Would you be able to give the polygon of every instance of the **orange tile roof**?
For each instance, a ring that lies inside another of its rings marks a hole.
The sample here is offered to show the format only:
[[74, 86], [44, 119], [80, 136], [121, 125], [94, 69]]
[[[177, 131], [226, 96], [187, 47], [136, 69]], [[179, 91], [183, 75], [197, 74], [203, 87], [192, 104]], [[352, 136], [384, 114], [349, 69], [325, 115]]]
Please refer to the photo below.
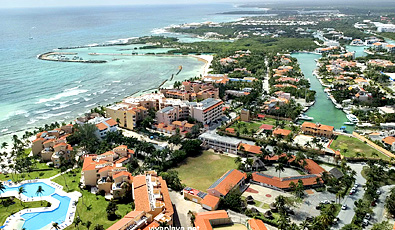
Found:
[[118, 124], [115, 120], [111, 119], [110, 119], [106, 121], [105, 121], [108, 125], [113, 126]]
[[55, 148], [59, 146], [67, 146], [67, 144], [63, 142], [57, 144], [53, 147]]
[[395, 141], [395, 137], [389, 136], [385, 138], [382, 140], [383, 142], [389, 145], [392, 145]]
[[320, 174], [326, 171], [324, 170], [326, 169], [324, 169], [314, 161], [310, 159], [305, 159], [305, 161], [307, 164], [305, 167], [306, 170], [311, 174]]
[[[43, 144], [50, 143], [50, 142], [54, 142], [56, 140], [54, 139], [49, 139], [45, 141], [44, 140]], [[45, 139], [43, 138], [38, 138], [43, 140]], [[37, 138], [36, 140], [38, 140]]]
[[163, 177], [158, 177], [161, 184], [161, 192], [165, 206], [166, 211], [164, 212], [170, 216], [172, 216], [174, 213], [173, 204], [172, 204], [168, 189], [166, 181], [161, 178]]
[[207, 195], [201, 200], [201, 202], [202, 206], [203, 204], [208, 206], [212, 208], [214, 211], [214, 209], [218, 204], [220, 200], [219, 198], [209, 194]]
[[127, 226], [132, 224], [134, 221], [133, 219], [142, 213], [142, 211], [132, 211], [127, 214], [120, 220], [118, 221], [108, 228], [106, 229], [109, 230], [118, 230], [123, 229]]
[[98, 171], [100, 174], [100, 172], [109, 171], [113, 169], [115, 167], [111, 165], [107, 165], [109, 166], [106, 166], [102, 168], [101, 167]]
[[181, 121], [173, 121], [172, 124], [175, 125], [182, 126], [183, 125]]
[[310, 128], [322, 130], [329, 131], [333, 131], [334, 129], [334, 127], [333, 126], [318, 124], [313, 123], [309, 122], [305, 122], [302, 124], [302, 128]]
[[261, 148], [260, 146], [246, 144], [244, 143], [240, 143], [239, 148], [240, 150], [242, 145], [243, 149], [244, 147], [244, 151], [251, 153], [257, 154], [261, 154], [262, 153]]
[[210, 107], [205, 109], [203, 112], [205, 113], [223, 104], [225, 102], [222, 101], [220, 101], [214, 105]]
[[251, 229], [252, 230], [267, 230], [267, 229], [262, 220], [255, 219], [251, 219], [247, 221], [249, 222], [248, 223]]
[[33, 143], [41, 140], [42, 142], [44, 139], [45, 138], [40, 138], [42, 137], [38, 138], [34, 140], [33, 139]]
[[142, 229], [143, 230], [152, 230], [158, 228], [160, 225], [158, 222], [154, 221], [149, 224], [149, 225]]
[[235, 133], [235, 129], [233, 128], [226, 128], [225, 131], [231, 133]]
[[184, 125], [186, 128], [191, 128], [196, 124], [187, 123]]
[[286, 189], [290, 187], [289, 183], [293, 182], [296, 184], [300, 180], [302, 180], [304, 186], [309, 186], [317, 184], [316, 178], [320, 178], [322, 176], [315, 174], [311, 174], [307, 175], [308, 177], [305, 175], [301, 175], [290, 177], [284, 177], [280, 178], [278, 177], [270, 176], [256, 172], [252, 173], [252, 178], [254, 181], [270, 185], [282, 189]]
[[277, 135], [286, 136], [290, 135], [292, 131], [291, 130], [281, 129], [276, 129], [273, 131], [273, 135]]
[[[208, 189], [213, 189], [217, 191], [224, 196], [236, 185], [243, 179], [245, 179], [247, 178], [246, 174], [238, 170], [233, 169], [231, 170], [230, 170], [221, 177], [218, 181], [222, 181], [220, 183], [216, 184], [218, 182], [216, 182]], [[214, 187], [212, 186], [215, 185]]]
[[116, 154], [112, 151], [108, 151], [102, 154], [99, 155], [101, 156], [105, 156], [112, 155]]
[[135, 210], [149, 212], [151, 211], [147, 189], [146, 179], [145, 175], [139, 175], [134, 177], [133, 186], [134, 190], [133, 192], [135, 200]]
[[107, 125], [106, 125], [103, 123], [98, 123], [97, 125], [96, 123], [96, 127], [100, 130], [104, 130], [108, 128]]
[[210, 220], [223, 219], [225, 219], [230, 218], [225, 210], [219, 210], [217, 211], [213, 211], [198, 213], [195, 214], [195, 227], [198, 227], [199, 229], [200, 230], [211, 230], [213, 229], [211, 225]]
[[122, 171], [120, 172], [119, 172], [114, 175], [113, 176], [114, 179], [120, 177], [121, 176], [125, 176], [129, 178], [129, 179], [132, 178], [132, 174], [126, 171]]
[[[261, 129], [268, 130], [272, 130], [274, 126], [273, 125], [263, 124], [258, 128]], [[260, 115], [262, 116], [259, 118], [264, 118], [265, 116], [265, 115], [258, 114], [258, 118], [259, 116]]]
[[125, 157], [122, 157], [122, 158], [116, 161], [116, 164], [122, 163], [127, 160], [129, 159]]

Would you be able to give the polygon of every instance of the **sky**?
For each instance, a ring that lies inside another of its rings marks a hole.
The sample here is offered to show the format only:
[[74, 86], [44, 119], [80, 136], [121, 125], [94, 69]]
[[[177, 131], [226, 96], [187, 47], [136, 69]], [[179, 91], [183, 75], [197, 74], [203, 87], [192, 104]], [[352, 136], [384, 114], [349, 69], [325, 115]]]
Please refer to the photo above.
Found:
[[234, 0], [199, 0], [195, 1], [187, 0], [0, 0], [0, 8], [6, 8], [29, 7], [52, 7], [75, 6], [92, 6], [92, 5], [96, 6], [101, 5], [132, 5], [139, 4], [137, 5], [158, 4], [179, 4], [204, 3], [227, 2], [231, 2]]

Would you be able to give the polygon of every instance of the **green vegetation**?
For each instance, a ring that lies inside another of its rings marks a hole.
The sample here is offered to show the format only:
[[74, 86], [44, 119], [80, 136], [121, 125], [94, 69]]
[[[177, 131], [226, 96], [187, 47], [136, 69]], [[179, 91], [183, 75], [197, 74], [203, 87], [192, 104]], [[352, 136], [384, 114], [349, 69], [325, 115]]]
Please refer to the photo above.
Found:
[[254, 37], [252, 38], [248, 38], [237, 40], [233, 42], [197, 42], [188, 44], [188, 46], [183, 45], [180, 50], [173, 50], [168, 53], [192, 53], [196, 52], [203, 53], [213, 53], [230, 52], [240, 50], [248, 50], [260, 52], [275, 52], [290, 51], [309, 50], [313, 50], [318, 47], [313, 41], [313, 39], [307, 38], [284, 38]]
[[60, 169], [57, 169], [49, 166], [44, 163], [36, 163], [34, 167], [34, 171], [23, 173], [18, 173], [0, 174], [0, 181], [2, 181], [11, 180], [15, 182], [21, 180], [25, 180], [39, 178], [49, 178], [56, 175], [56, 174], [60, 173]]
[[0, 224], [2, 225], [5, 221], [7, 217], [24, 209], [33, 208], [43, 207], [47, 207], [48, 203], [49, 202], [44, 201], [42, 205], [40, 201], [28, 202], [23, 202], [21, 203], [14, 198], [15, 199], [9, 198], [1, 198], [0, 213]]
[[339, 149], [342, 155], [346, 157], [363, 157], [374, 158], [389, 159], [388, 157], [377, 150], [373, 148], [356, 138], [342, 135], [338, 135], [336, 139], [332, 141], [331, 147], [332, 149], [337, 150]]
[[[107, 212], [105, 207], [107, 207], [109, 203], [103, 196], [93, 194], [89, 191], [85, 190], [80, 190], [82, 196], [78, 201], [76, 214], [81, 217], [81, 225], [85, 224], [89, 221], [95, 224], [103, 225], [105, 229], [109, 227], [129, 212], [133, 210], [133, 205], [129, 204], [117, 204], [117, 209], [115, 213], [117, 215], [116, 219], [111, 221], [107, 219]], [[78, 225], [73, 224], [65, 229], [69, 230], [74, 229], [79, 229]]]
[[200, 156], [187, 158], [187, 160], [177, 168], [175, 169], [178, 173], [182, 183], [188, 186], [202, 191], [206, 191], [210, 186], [226, 172], [231, 169], [236, 169], [237, 166], [233, 158], [212, 153], [208, 151], [204, 151]]
[[65, 192], [79, 191], [79, 184], [81, 176], [81, 169], [74, 169], [70, 171], [57, 177], [52, 180], [53, 181], [63, 186], [63, 190], [67, 191]]

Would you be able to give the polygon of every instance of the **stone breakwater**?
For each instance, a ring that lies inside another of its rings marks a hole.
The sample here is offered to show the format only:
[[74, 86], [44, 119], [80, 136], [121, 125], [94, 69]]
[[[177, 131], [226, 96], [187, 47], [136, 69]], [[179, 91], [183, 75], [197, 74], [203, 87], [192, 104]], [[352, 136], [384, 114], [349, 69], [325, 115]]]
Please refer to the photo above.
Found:
[[66, 62], [85, 63], [105, 63], [108, 61], [104, 60], [83, 60], [77, 59], [63, 58], [59, 58], [59, 57], [67, 55], [77, 55], [77, 53], [69, 52], [47, 52], [37, 56], [38, 59], [47, 61]]

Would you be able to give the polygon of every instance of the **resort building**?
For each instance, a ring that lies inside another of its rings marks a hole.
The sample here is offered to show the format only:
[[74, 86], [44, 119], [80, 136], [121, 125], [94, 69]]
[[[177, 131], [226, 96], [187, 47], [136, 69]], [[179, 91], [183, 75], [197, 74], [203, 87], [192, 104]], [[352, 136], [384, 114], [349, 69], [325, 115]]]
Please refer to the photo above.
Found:
[[261, 154], [262, 154], [261, 147], [259, 146], [246, 144], [244, 143], [240, 143], [239, 145], [239, 149], [240, 151], [244, 151], [244, 152], [256, 155]]
[[191, 124], [186, 121], [174, 121], [169, 125], [164, 124], [166, 123], [161, 123], [154, 125], [157, 131], [173, 135], [177, 133], [177, 129], [178, 130], [180, 135], [184, 136], [188, 133], [192, 132], [192, 128], [196, 125], [195, 124]]
[[170, 198], [166, 182], [161, 177], [157, 175], [155, 171], [144, 172], [144, 175], [139, 175], [133, 178], [133, 196], [135, 204], [135, 210], [130, 212], [121, 219], [108, 228], [106, 230], [150, 230], [158, 227], [162, 224], [166, 224], [170, 226], [173, 224], [173, 213], [174, 215], [173, 205]]
[[111, 118], [97, 117], [88, 121], [89, 124], [94, 124], [97, 128], [97, 130], [95, 132], [96, 137], [101, 138], [99, 139], [106, 137], [107, 133], [110, 132], [116, 132], [118, 129], [118, 123], [114, 120]]
[[43, 161], [47, 162], [51, 161], [55, 167], [60, 167], [62, 163], [61, 161], [68, 161], [70, 158], [70, 154], [73, 149], [70, 144], [67, 144], [67, 138], [73, 131], [73, 124], [69, 124], [53, 130], [40, 132], [36, 135], [36, 139], [32, 141], [32, 151], [33, 155], [39, 155]]
[[195, 219], [194, 224], [197, 229], [202, 230], [212, 230], [214, 226], [231, 224], [232, 223], [231, 218], [230, 218], [225, 210], [219, 210], [217, 211], [213, 211], [197, 213], [195, 215]]
[[225, 197], [232, 189], [236, 188], [240, 190], [240, 192], [243, 192], [247, 187], [245, 181], [247, 177], [246, 173], [244, 173], [238, 170], [232, 169], [227, 172], [213, 184], [207, 189], [207, 193], [211, 195], [215, 196], [219, 198], [221, 197]]
[[209, 124], [214, 121], [221, 119], [222, 119], [223, 113], [223, 101], [219, 99], [209, 98], [197, 103], [190, 103], [191, 108], [190, 109], [191, 117], [204, 124]]
[[106, 117], [110, 117], [116, 121], [119, 121], [119, 127], [120, 127], [132, 130], [137, 126], [137, 122], [142, 120], [148, 116], [148, 109], [142, 106], [134, 107], [129, 104], [125, 103], [120, 103], [107, 107], [106, 110]]
[[250, 219], [249, 221], [248, 219], [247, 225], [248, 229], [251, 230], [267, 230], [267, 228], [263, 222], [262, 220], [256, 219]]
[[183, 193], [184, 199], [190, 200], [196, 203], [201, 204], [202, 208], [207, 209], [205, 210], [213, 211], [217, 209], [219, 204], [220, 200], [219, 198], [201, 191], [189, 187], [185, 187], [187, 188], [184, 188]]
[[[311, 159], [305, 159], [306, 164], [303, 168], [303, 171], [308, 174], [304, 175], [300, 175], [288, 177], [277, 177], [270, 175], [258, 172], [254, 172], [252, 175], [252, 182], [265, 187], [266, 187], [282, 191], [288, 191], [290, 188], [290, 183], [293, 182], [296, 184], [300, 179], [302, 181], [305, 188], [309, 188], [319, 186], [321, 186], [322, 181], [321, 177], [325, 170], [319, 165]], [[276, 155], [265, 159], [270, 162], [274, 162], [278, 161], [281, 156]], [[288, 160], [288, 164], [295, 163], [295, 156], [294, 155], [292, 158]]]
[[395, 137], [393, 136], [387, 136], [389, 137], [385, 137], [382, 141], [386, 147], [388, 147], [391, 151], [395, 151]]
[[202, 146], [205, 148], [209, 149], [213, 149], [216, 151], [226, 152], [228, 153], [237, 154], [238, 150], [238, 147], [241, 142], [241, 140], [236, 138], [224, 136], [221, 136], [215, 133], [209, 132], [205, 132], [199, 136], [199, 138], [202, 142]]
[[162, 179], [162, 177], [158, 176], [155, 171], [148, 171], [143, 175], [139, 175], [134, 177], [132, 186], [133, 190], [133, 199], [135, 203], [135, 210], [143, 211], [152, 216], [155, 221], [167, 223], [169, 225], [173, 225], [173, 215], [174, 213], [172, 201], [171, 201], [166, 181]]
[[132, 175], [128, 172], [125, 166], [134, 155], [134, 151], [129, 149], [124, 144], [115, 148], [111, 151], [109, 151], [100, 155], [92, 154], [84, 156], [84, 161], [83, 163], [81, 180], [85, 186], [97, 187], [99, 191], [103, 190], [107, 194], [117, 197], [121, 196], [125, 191], [123, 184], [125, 181], [129, 185], [133, 179]]
[[240, 120], [242, 121], [249, 122], [251, 118], [250, 113], [251, 112], [247, 109], [242, 109], [240, 112]]
[[333, 136], [334, 128], [333, 126], [323, 125], [318, 123], [304, 122], [301, 127], [303, 133], [308, 135], [323, 136], [329, 138], [330, 138]]

